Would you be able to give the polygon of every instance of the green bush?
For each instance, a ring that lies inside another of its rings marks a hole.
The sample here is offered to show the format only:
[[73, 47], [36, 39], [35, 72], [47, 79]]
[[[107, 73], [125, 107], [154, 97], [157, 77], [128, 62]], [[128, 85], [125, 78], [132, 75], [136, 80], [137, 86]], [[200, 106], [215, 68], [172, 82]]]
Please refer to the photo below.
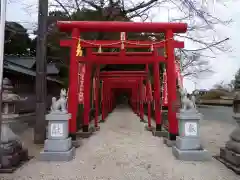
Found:
[[219, 97], [226, 95], [226, 93], [222, 91], [213, 90], [215, 91], [210, 91], [207, 93], [201, 96], [200, 99], [208, 100], [219, 99], [221, 98]]

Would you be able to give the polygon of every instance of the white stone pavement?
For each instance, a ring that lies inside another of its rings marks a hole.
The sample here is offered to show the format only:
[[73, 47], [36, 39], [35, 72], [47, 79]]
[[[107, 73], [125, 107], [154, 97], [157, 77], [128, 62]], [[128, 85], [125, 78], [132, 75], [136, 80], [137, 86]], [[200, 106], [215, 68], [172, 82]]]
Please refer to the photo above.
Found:
[[[226, 180], [239, 180], [239, 176], [236, 175], [219, 162], [214, 159], [208, 162], [182, 162], [175, 159], [172, 154], [171, 149], [167, 147], [162, 143], [162, 139], [157, 137], [153, 137], [151, 133], [144, 130], [144, 124], [139, 122], [139, 118], [132, 113], [130, 109], [122, 108], [118, 108], [107, 118], [107, 122], [101, 125], [101, 130], [88, 139], [83, 139], [83, 144], [76, 152], [76, 157], [73, 161], [64, 163], [42, 162], [33, 159], [23, 167], [13, 174], [7, 175], [0, 174], [0, 179], [9, 180], [23, 180], [27, 179], [38, 180], [42, 179], [49, 180], [68, 180], [72, 179], [87, 180]], [[224, 139], [217, 135], [219, 130], [215, 133], [212, 132], [219, 126], [215, 126], [214, 128], [204, 129], [203, 141], [210, 149], [211, 153], [219, 151], [219, 147], [213, 148], [213, 143], [209, 142], [218, 138], [227, 140], [227, 134]], [[213, 134], [209, 141], [205, 138], [209, 137], [204, 133]]]

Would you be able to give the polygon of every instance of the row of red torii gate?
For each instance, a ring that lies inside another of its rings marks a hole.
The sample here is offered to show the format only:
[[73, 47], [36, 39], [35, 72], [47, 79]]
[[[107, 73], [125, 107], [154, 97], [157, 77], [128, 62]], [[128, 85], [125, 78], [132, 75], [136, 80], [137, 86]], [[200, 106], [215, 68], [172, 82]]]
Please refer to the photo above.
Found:
[[[98, 122], [99, 110], [99, 99], [101, 99], [101, 112], [102, 117], [101, 121], [105, 121], [107, 114], [112, 111], [116, 104], [116, 95], [124, 89], [129, 94], [131, 107], [136, 114], [143, 120], [144, 115], [143, 104], [145, 100], [148, 105], [148, 126], [151, 130], [151, 103], [154, 103], [154, 111], [156, 126], [154, 131], [162, 131], [163, 123], [161, 117], [161, 105], [167, 105], [168, 109], [168, 136], [170, 140], [175, 140], [178, 133], [178, 122], [176, 116], [176, 110], [175, 106], [177, 98], [177, 86], [176, 79], [181, 85], [182, 81], [180, 74], [179, 64], [176, 63], [174, 49], [184, 47], [184, 43], [179, 41], [174, 40], [174, 33], [185, 33], [187, 29], [187, 24], [183, 23], [153, 23], [131, 22], [118, 22], [72, 21], [59, 21], [57, 24], [61, 31], [71, 32], [71, 39], [63, 40], [60, 41], [60, 47], [71, 47], [70, 56], [69, 83], [68, 98], [68, 110], [72, 115], [69, 124], [69, 132], [71, 137], [75, 140], [78, 130], [77, 122], [78, 104], [84, 104], [82, 132], [89, 132], [91, 97], [91, 87], [94, 87], [95, 120], [94, 122], [95, 128], [99, 128]], [[127, 32], [137, 32], [164, 33], [165, 37], [164, 41], [145, 41], [127, 40], [126, 35]], [[120, 40], [84, 40], [80, 38], [80, 32], [120, 32]], [[100, 64], [142, 64], [146, 66], [144, 71], [100, 71]], [[165, 85], [163, 92], [163, 100], [161, 94], [159, 63], [165, 63], [166, 69], [164, 77]], [[149, 48], [150, 52], [128, 52], [127, 48]], [[153, 67], [153, 92], [149, 78], [149, 67], [150, 63]], [[103, 52], [101, 48], [117, 48], [118, 52]], [[160, 48], [165, 50], [164, 56], [158, 53]], [[99, 93], [100, 83], [101, 81], [101, 94]], [[97, 48], [97, 52], [93, 50]]]

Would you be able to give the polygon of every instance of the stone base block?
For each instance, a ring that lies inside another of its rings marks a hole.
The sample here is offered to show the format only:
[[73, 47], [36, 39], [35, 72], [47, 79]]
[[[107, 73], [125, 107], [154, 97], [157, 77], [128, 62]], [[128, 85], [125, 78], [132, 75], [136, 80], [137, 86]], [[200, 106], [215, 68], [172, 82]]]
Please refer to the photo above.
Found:
[[172, 141], [167, 138], [164, 138], [163, 141], [163, 143], [167, 145], [169, 147], [171, 147], [175, 145], [176, 141]]
[[175, 157], [180, 160], [187, 161], [206, 161], [211, 160], [211, 157], [207, 150], [203, 149], [195, 150], [183, 150], [179, 149], [175, 146], [172, 147], [172, 152]]
[[222, 163], [228, 168], [235, 172], [236, 174], [240, 175], [240, 167], [238, 167], [230, 163], [224, 159], [220, 157], [215, 157], [216, 159]]
[[166, 131], [162, 131], [164, 130], [160, 131], [156, 131], [156, 129], [153, 129], [152, 132], [153, 136], [162, 137], [168, 137], [168, 132]]
[[195, 138], [181, 137], [177, 137], [176, 142], [176, 146], [178, 149], [185, 150], [194, 150], [201, 149], [200, 140], [199, 138]]
[[226, 148], [220, 148], [220, 158], [225, 160], [226, 161], [227, 161], [231, 164], [239, 168], [240, 168], [240, 154], [238, 154]]
[[40, 154], [39, 160], [40, 159], [42, 161], [71, 161], [75, 156], [75, 147], [72, 147], [69, 151], [61, 152], [50, 152], [42, 151]]
[[231, 140], [227, 141], [227, 142], [225, 146], [228, 150], [232, 150], [234, 152], [238, 154], [240, 154], [240, 142], [235, 141]]
[[19, 167], [25, 162], [29, 160], [30, 158], [28, 156], [28, 150], [24, 149], [23, 149], [19, 151], [14, 153], [15, 154], [7, 155], [3, 155], [1, 160], [0, 173], [11, 173], [17, 169]]
[[152, 132], [155, 128], [153, 126], [149, 127], [147, 124], [145, 127], [145, 130], [150, 131]]
[[100, 126], [96, 127], [94, 127], [95, 132], [96, 131], [100, 131]]
[[140, 119], [140, 122], [145, 123], [146, 123], [148, 122], [143, 119]]
[[68, 151], [72, 146], [72, 141], [70, 137], [68, 138], [63, 140], [61, 139], [62, 140], [46, 139], [45, 142], [44, 147], [44, 151], [60, 152], [64, 151]]
[[89, 128], [89, 131], [96, 132], [96, 131], [100, 131], [100, 126], [97, 127], [93, 126]]
[[[88, 131], [91, 132], [96, 132], [97, 130], [95, 126], [89, 126], [89, 127]], [[83, 130], [82, 129], [82, 131], [83, 131]]]
[[104, 123], [106, 121], [104, 120], [100, 120], [99, 123]]
[[77, 148], [81, 146], [81, 141], [79, 140], [75, 140], [73, 141], [72, 142], [72, 146], [76, 148]]
[[83, 138], [89, 138], [93, 133], [94, 132], [90, 130], [87, 132], [80, 131], [76, 132], [76, 134], [77, 136]]

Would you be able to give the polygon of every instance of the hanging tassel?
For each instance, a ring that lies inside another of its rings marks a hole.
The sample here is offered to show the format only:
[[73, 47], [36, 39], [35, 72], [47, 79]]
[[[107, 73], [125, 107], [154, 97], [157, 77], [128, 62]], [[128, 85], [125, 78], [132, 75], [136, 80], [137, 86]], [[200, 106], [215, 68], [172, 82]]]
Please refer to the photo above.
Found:
[[150, 48], [151, 53], [153, 51], [154, 51], [153, 43]]
[[98, 53], [102, 53], [102, 49], [100, 44], [98, 51]]
[[80, 39], [79, 39], [76, 52], [76, 56], [82, 56], [83, 53], [82, 52], [81, 46]]

